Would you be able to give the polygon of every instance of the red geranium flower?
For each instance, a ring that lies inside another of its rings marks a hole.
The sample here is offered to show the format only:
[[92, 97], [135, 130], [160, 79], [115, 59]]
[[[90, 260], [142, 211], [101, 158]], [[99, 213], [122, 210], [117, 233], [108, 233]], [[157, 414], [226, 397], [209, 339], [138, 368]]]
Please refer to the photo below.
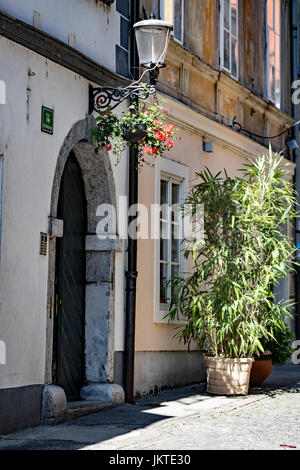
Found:
[[155, 130], [154, 135], [156, 138], [164, 143], [165, 143], [167, 137], [166, 136], [163, 132], [159, 131], [156, 131]]
[[168, 126], [169, 125], [163, 126], [163, 129], [169, 137], [170, 137], [175, 127], [175, 125], [173, 124], [170, 125]]
[[171, 140], [170, 140], [167, 145], [167, 148], [172, 149], [174, 145], [174, 142]]
[[107, 144], [106, 146], [106, 150], [109, 151], [112, 149], [112, 145], [111, 144]]

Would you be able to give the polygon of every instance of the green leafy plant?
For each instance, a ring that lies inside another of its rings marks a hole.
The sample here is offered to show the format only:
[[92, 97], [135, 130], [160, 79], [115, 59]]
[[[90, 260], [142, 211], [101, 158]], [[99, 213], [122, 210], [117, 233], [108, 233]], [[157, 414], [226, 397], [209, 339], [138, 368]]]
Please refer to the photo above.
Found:
[[289, 326], [284, 326], [286, 327], [273, 332], [274, 338], [263, 338], [261, 341], [264, 351], [263, 353], [257, 350], [254, 355], [255, 360], [262, 360], [271, 359], [274, 366], [275, 365], [281, 365], [285, 363], [292, 355], [295, 350], [291, 345], [292, 342], [295, 338], [288, 327]]
[[[96, 119], [97, 125], [92, 131], [91, 137], [95, 144], [95, 153], [105, 149], [108, 151], [112, 150], [113, 154], [119, 155], [128, 147], [132, 146], [138, 149], [139, 153], [139, 161], [143, 161], [146, 154], [160, 157], [163, 153], [172, 149], [175, 143], [173, 138], [177, 131], [175, 124], [166, 124], [165, 121], [169, 110], [156, 103], [151, 106], [147, 107], [142, 103], [138, 107], [132, 106], [127, 111], [122, 113], [121, 117], [114, 113], [110, 107], [105, 110], [98, 109], [98, 115]], [[144, 133], [143, 137], [137, 142], [131, 142], [126, 140], [126, 133], [131, 130], [133, 134], [139, 132], [142, 127]]]
[[290, 304], [284, 301], [276, 302], [272, 287], [294, 267], [293, 256], [296, 247], [282, 228], [290, 224], [295, 215], [295, 195], [292, 185], [287, 178], [288, 172], [279, 153], [274, 158], [270, 149], [269, 155], [260, 157], [242, 169], [241, 177], [231, 178], [224, 172], [224, 177], [219, 173], [213, 176], [207, 168], [197, 175], [200, 182], [193, 187], [184, 204], [192, 208], [191, 213], [195, 218], [197, 206], [203, 204], [205, 237], [203, 242], [195, 241], [191, 249], [185, 249], [185, 258], [192, 257], [192, 272], [171, 281], [172, 287], [177, 293], [167, 316], [172, 321], [179, 315], [184, 318], [185, 324], [179, 328], [177, 335], [182, 342], [189, 344], [193, 341], [209, 356], [232, 358], [253, 357], [255, 351], [264, 351], [262, 339], [275, 339], [274, 333], [285, 329], [285, 317], [290, 315]]

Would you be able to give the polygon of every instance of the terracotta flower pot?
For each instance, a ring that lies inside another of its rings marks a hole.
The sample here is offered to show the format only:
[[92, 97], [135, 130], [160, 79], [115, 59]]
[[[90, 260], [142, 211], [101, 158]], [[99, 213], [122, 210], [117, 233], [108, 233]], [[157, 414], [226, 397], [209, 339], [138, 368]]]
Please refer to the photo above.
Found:
[[250, 378], [250, 386], [257, 387], [261, 386], [266, 378], [269, 376], [272, 371], [274, 366], [273, 367], [272, 361], [271, 359], [268, 359], [264, 360], [255, 360], [252, 367]]
[[223, 358], [205, 357], [205, 361], [207, 372], [207, 392], [216, 395], [248, 395], [250, 375], [253, 359], [251, 358]]
[[124, 127], [123, 130], [123, 136], [124, 140], [125, 140], [132, 143], [137, 143], [141, 141], [146, 135], [146, 129], [144, 125], [142, 124], [137, 124], [131, 129]]

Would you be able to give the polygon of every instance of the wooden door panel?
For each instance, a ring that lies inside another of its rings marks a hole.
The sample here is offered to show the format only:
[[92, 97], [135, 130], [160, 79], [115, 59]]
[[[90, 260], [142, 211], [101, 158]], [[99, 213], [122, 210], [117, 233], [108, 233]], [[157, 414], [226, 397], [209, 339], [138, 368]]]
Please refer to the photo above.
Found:
[[54, 382], [65, 390], [68, 400], [74, 400], [79, 398], [80, 390], [84, 382], [84, 338], [85, 316], [85, 245], [86, 223], [86, 201], [81, 170], [75, 156], [71, 153], [66, 165], [62, 179], [59, 200], [58, 217], [64, 220], [64, 237], [57, 240], [57, 271], [56, 294], [58, 301], [58, 306], [54, 329], [54, 349], [53, 376]]

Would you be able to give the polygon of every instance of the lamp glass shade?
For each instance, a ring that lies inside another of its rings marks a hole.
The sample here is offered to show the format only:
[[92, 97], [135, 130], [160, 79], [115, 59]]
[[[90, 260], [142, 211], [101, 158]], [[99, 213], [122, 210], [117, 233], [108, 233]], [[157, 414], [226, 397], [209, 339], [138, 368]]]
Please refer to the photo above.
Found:
[[144, 20], [146, 21], [141, 21], [135, 24], [134, 27], [140, 63], [144, 68], [151, 68], [155, 66], [161, 67], [165, 66], [164, 62], [167, 51], [170, 33], [173, 29], [173, 25], [161, 20]]

